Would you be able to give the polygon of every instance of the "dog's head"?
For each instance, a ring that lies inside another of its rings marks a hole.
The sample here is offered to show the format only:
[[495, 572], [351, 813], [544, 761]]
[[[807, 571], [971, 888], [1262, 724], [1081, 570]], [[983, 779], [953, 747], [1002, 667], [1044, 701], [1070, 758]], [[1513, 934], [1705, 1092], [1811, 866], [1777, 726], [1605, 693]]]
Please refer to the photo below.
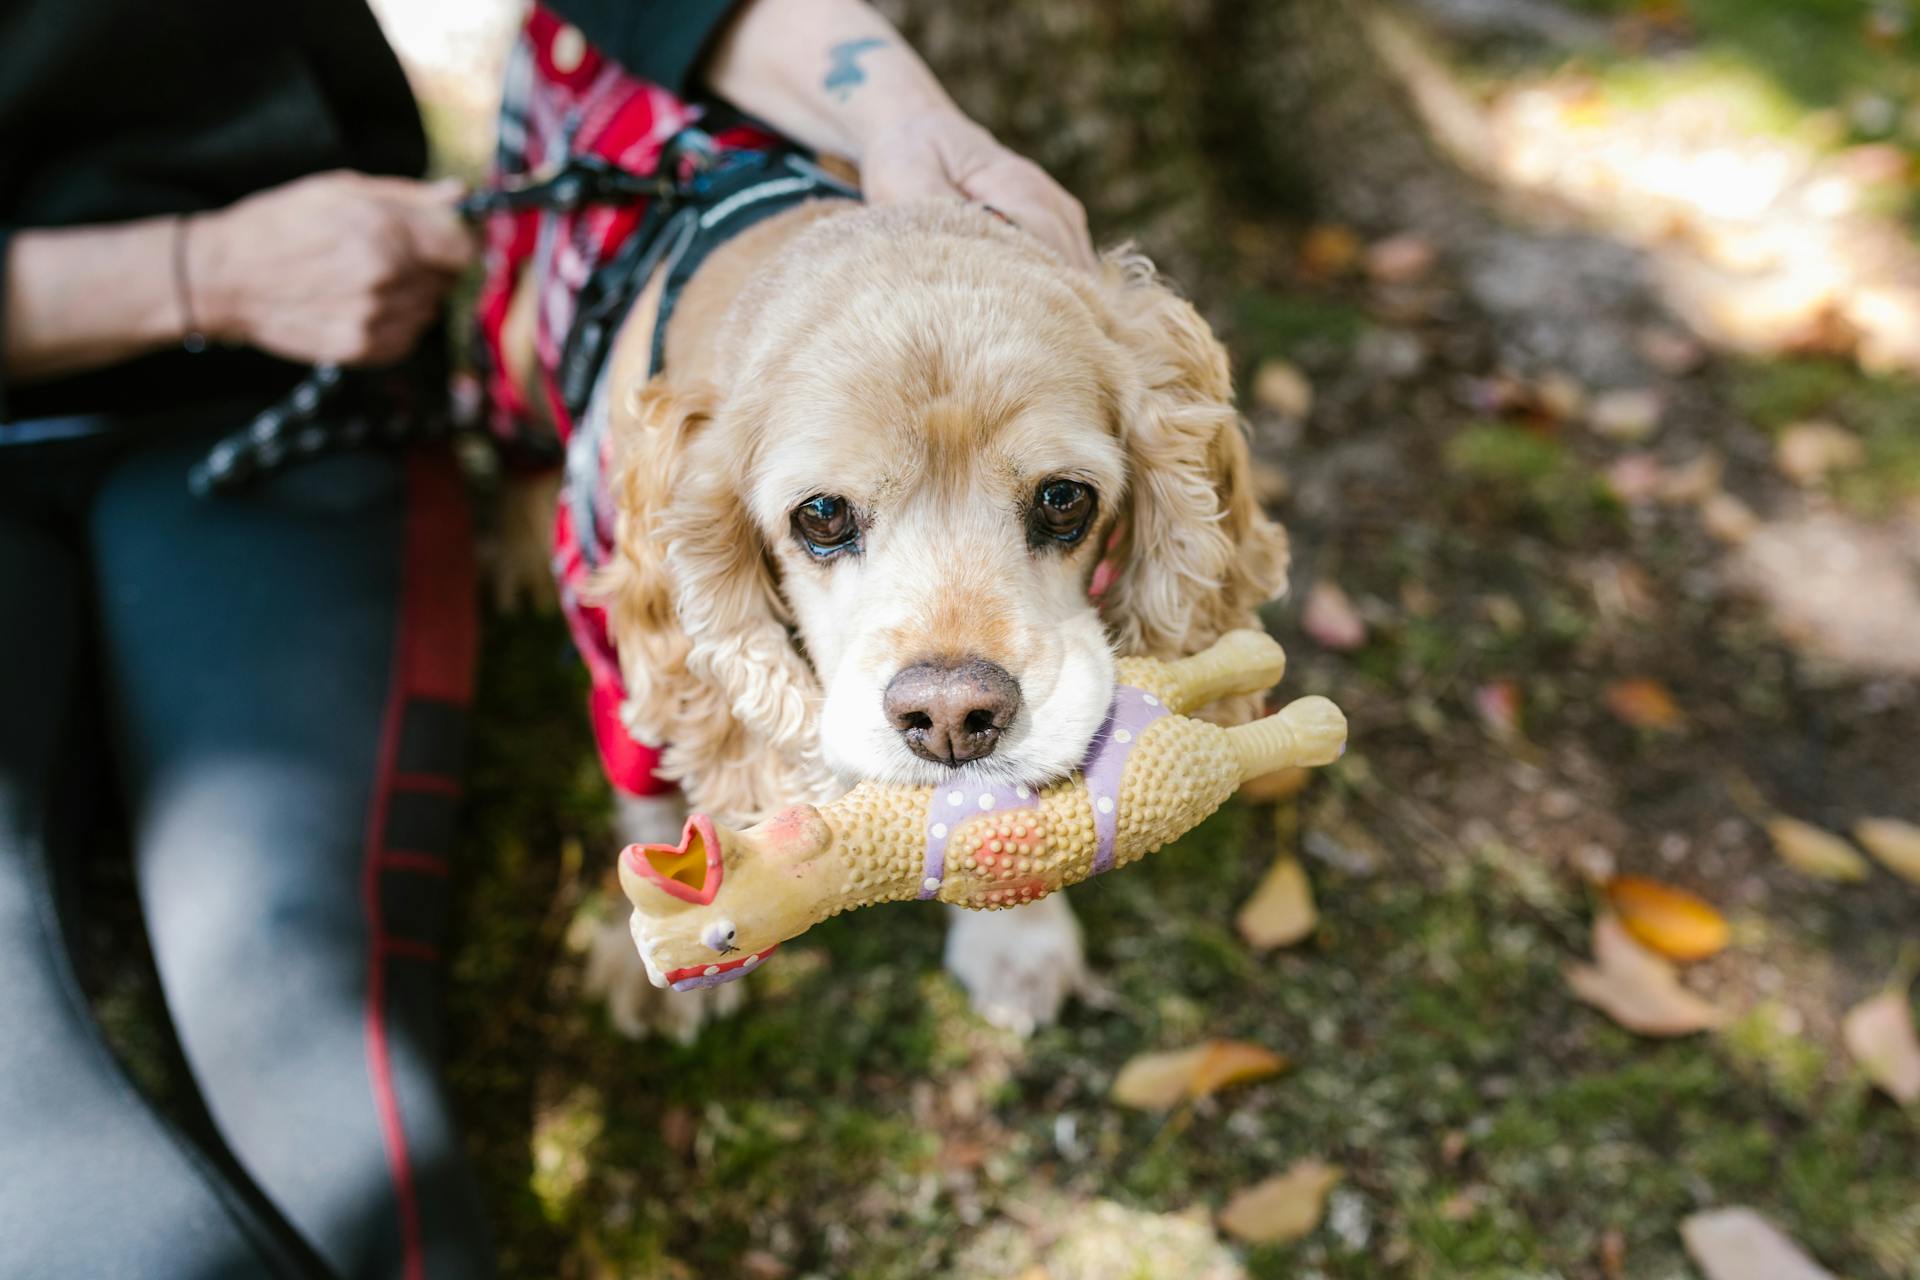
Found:
[[1071, 270], [1029, 238], [964, 205], [938, 204], [852, 211], [817, 221], [736, 300], [721, 337], [727, 360], [719, 388], [642, 393], [622, 434], [652, 443], [624, 449], [622, 563], [609, 584], [616, 635], [644, 726], [675, 742], [679, 773], [696, 775], [719, 763], [685, 741], [702, 730], [663, 660], [708, 687], [733, 724], [808, 769], [851, 780], [1047, 782], [1077, 766], [1110, 704], [1114, 650], [1169, 655], [1203, 646], [1278, 591], [1285, 575], [1285, 541], [1254, 501], [1224, 353], [1195, 311], [1156, 281], [1144, 258], [1114, 253], [1097, 277]]

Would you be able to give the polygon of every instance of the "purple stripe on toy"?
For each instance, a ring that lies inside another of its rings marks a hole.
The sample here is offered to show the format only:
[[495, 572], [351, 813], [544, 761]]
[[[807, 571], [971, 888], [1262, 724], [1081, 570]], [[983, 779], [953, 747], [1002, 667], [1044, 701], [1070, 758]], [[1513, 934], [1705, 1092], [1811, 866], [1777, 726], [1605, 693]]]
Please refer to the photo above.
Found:
[[917, 897], [923, 901], [935, 897], [944, 878], [947, 846], [952, 832], [966, 819], [979, 813], [1026, 809], [1035, 806], [1036, 798], [1033, 789], [1024, 785], [1012, 788], [996, 783], [983, 785], [975, 783], [964, 786], [951, 786], [936, 790], [930, 803], [923, 880]]
[[1157, 697], [1138, 688], [1118, 685], [1109, 715], [1094, 738], [1082, 770], [1094, 816], [1097, 839], [1093, 875], [1109, 871], [1113, 864], [1120, 792], [1126, 762], [1143, 729], [1168, 713]]

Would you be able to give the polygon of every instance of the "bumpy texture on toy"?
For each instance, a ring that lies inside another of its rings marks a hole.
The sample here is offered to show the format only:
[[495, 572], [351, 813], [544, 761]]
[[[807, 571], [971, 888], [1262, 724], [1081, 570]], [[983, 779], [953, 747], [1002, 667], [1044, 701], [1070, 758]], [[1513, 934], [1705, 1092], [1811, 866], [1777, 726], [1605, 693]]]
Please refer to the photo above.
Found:
[[634, 906], [632, 933], [655, 984], [683, 990], [738, 978], [781, 943], [838, 912], [882, 902], [922, 897], [984, 910], [1015, 906], [1144, 856], [1188, 831], [1225, 802], [1244, 780], [1284, 767], [1326, 764], [1344, 750], [1347, 722], [1326, 698], [1306, 697], [1261, 720], [1227, 729], [1182, 715], [1228, 695], [1258, 692], [1277, 682], [1286, 667], [1282, 648], [1263, 632], [1235, 631], [1195, 657], [1171, 662], [1122, 658], [1114, 702], [1079, 774], [1038, 791], [981, 784], [911, 787], [865, 783], [825, 806], [798, 804], [745, 831], [724, 830], [699, 813], [689, 819], [680, 845], [629, 845], [618, 861], [621, 884]]

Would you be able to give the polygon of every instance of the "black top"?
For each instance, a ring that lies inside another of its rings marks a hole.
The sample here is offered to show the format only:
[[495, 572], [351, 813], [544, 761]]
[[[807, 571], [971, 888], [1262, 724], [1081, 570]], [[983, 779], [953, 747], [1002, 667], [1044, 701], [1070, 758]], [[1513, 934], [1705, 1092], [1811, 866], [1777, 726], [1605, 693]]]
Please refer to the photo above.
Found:
[[[12, 229], [99, 224], [218, 208], [255, 191], [332, 168], [417, 177], [426, 168], [426, 141], [407, 83], [364, 0], [7, 0], [0, 4], [0, 300], [5, 296], [6, 237]], [[257, 353], [167, 351], [105, 369], [9, 390], [0, 380], [0, 421], [70, 413], [109, 413], [258, 389], [271, 395], [292, 382], [294, 367]], [[590, 41], [641, 75], [684, 92], [703, 49], [736, 0], [551, 0], [552, 9], [579, 25]]]

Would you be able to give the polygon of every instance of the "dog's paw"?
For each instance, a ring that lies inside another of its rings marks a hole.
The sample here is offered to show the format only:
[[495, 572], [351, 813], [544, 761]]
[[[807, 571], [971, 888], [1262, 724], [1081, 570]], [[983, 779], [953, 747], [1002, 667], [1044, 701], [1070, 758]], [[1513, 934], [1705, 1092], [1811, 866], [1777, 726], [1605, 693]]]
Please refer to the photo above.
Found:
[[987, 1021], [1024, 1036], [1055, 1022], [1066, 999], [1088, 985], [1080, 927], [1063, 894], [1055, 894], [1028, 905], [1001, 911], [954, 910], [945, 946], [945, 966], [967, 989], [974, 1009]]
[[637, 951], [627, 921], [620, 919], [595, 920], [587, 944], [584, 987], [588, 997], [604, 999], [611, 1026], [624, 1037], [638, 1040], [657, 1033], [685, 1045], [692, 1043], [707, 1023], [730, 1015], [739, 1009], [744, 997], [744, 984], [734, 982], [680, 993], [657, 985], [647, 971], [646, 964]]

